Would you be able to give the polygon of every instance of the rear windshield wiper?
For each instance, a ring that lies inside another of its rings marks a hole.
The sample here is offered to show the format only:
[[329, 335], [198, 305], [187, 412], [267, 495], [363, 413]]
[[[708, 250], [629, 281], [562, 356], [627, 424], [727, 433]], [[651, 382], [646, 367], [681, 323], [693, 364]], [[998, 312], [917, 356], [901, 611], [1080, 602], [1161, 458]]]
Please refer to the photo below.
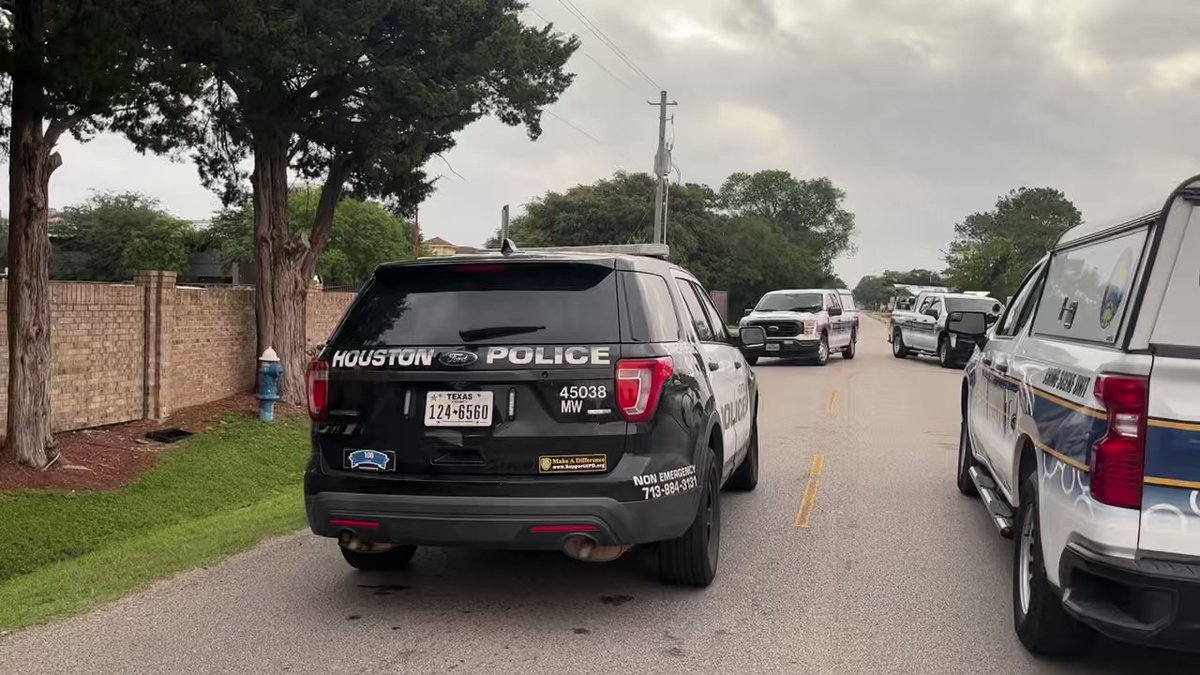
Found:
[[494, 326], [461, 331], [459, 333], [461, 339], [465, 342], [469, 342], [492, 338], [509, 336], [535, 332], [545, 330], [546, 326], [524, 325], [510, 325], [508, 326]]

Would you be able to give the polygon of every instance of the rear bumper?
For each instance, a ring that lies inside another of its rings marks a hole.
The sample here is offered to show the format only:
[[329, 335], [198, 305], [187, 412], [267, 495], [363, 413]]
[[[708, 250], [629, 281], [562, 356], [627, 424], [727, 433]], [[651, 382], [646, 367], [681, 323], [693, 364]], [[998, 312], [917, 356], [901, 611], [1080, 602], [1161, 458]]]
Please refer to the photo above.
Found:
[[1200, 652], [1200, 565], [1148, 559], [1134, 561], [1110, 558], [1072, 544], [1064, 550], [1060, 563], [1064, 607], [1077, 619], [1101, 633], [1118, 640], [1151, 646]]
[[[306, 495], [306, 512], [310, 527], [316, 535], [335, 537], [348, 529], [368, 542], [538, 550], [558, 550], [572, 533], [581, 531], [602, 545], [632, 545], [672, 539], [682, 535], [694, 520], [698, 505], [698, 490], [689, 493], [640, 502], [623, 502], [601, 497], [503, 497], [364, 494], [337, 492], [322, 492]], [[349, 525], [331, 521], [347, 521], [360, 524]]]

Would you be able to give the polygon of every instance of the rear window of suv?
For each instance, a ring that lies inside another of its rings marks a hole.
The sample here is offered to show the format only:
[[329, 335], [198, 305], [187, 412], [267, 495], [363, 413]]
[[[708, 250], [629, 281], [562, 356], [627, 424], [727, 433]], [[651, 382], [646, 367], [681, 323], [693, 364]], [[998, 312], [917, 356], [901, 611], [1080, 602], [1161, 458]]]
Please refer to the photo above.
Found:
[[593, 264], [481, 262], [381, 269], [352, 307], [332, 341], [333, 348], [346, 349], [374, 346], [493, 344], [595, 344], [619, 342], [616, 275], [613, 269]]

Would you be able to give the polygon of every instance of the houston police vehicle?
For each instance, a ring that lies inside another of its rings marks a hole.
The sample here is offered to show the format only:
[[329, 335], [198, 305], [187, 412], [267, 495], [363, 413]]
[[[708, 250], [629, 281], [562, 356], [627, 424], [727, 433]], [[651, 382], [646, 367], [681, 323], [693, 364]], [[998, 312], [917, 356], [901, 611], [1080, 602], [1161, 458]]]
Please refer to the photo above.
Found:
[[957, 482], [963, 494], [979, 494], [1001, 534], [1014, 537], [1012, 604], [1015, 628], [1022, 643], [1034, 653], [1068, 652], [1083, 647], [1092, 630], [1126, 641], [1195, 649], [1200, 643], [1200, 176], [1179, 187], [1160, 212], [1107, 228], [1084, 225], [1068, 231], [1052, 252], [1028, 274], [987, 341], [967, 365], [961, 399], [962, 415]]
[[818, 365], [825, 365], [832, 351], [839, 351], [845, 359], [854, 359], [858, 332], [858, 314], [846, 315], [838, 291], [830, 289], [773, 290], [764, 295], [752, 310], [747, 311], [739, 323], [740, 328], [761, 327], [766, 331], [767, 340], [764, 345], [745, 349], [747, 358], [752, 365], [762, 356], [807, 358]]
[[972, 293], [923, 292], [917, 296], [914, 311], [894, 311], [890, 319], [888, 335], [894, 357], [902, 359], [915, 353], [936, 355], [940, 365], [947, 368], [960, 367], [967, 361], [991, 324], [997, 320], [1003, 307], [1001, 303], [985, 294]]
[[[307, 375], [313, 451], [305, 476], [306, 516], [314, 534], [337, 538], [346, 561], [359, 569], [387, 569], [407, 565], [418, 545], [561, 550], [580, 560], [614, 560], [633, 545], [654, 545], [663, 581], [700, 587], [710, 583], [716, 573], [721, 522], [719, 489], [754, 490], [758, 477], [757, 389], [755, 376], [703, 288], [686, 270], [653, 256], [629, 254], [630, 247], [522, 252], [507, 243], [503, 253], [430, 259], [380, 266], [347, 313]], [[743, 331], [739, 339], [750, 348], [766, 341], [763, 329]], [[665, 258], [665, 245], [633, 248]]]

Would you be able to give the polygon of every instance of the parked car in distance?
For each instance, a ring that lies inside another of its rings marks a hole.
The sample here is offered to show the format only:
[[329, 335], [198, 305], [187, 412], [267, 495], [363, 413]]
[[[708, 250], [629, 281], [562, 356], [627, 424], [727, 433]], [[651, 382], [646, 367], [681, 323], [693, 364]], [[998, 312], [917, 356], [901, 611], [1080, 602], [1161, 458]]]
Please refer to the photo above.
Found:
[[890, 322], [888, 338], [892, 345], [893, 355], [897, 358], [905, 358], [914, 353], [935, 355], [943, 368], [962, 367], [981, 341], [987, 330], [999, 317], [1004, 305], [993, 298], [972, 293], [929, 293], [918, 296], [921, 303], [914, 312], [893, 313]]
[[1200, 643], [1200, 345], [1200, 181], [1199, 176], [1177, 188], [1161, 211], [1108, 227], [1081, 225], [1067, 232], [1051, 252], [1029, 272], [981, 350], [968, 363], [962, 385], [957, 487], [964, 495], [979, 495], [1001, 535], [1015, 538], [1012, 556], [1012, 610], [1015, 632], [1026, 648], [1038, 655], [1085, 650], [1094, 631], [1123, 641], [1195, 651]]
[[804, 357], [818, 365], [825, 365], [832, 351], [839, 351], [845, 359], [853, 359], [856, 351], [857, 331], [857, 316], [846, 316], [837, 291], [830, 289], [798, 289], [771, 291], [763, 296], [752, 310], [748, 311], [738, 324], [742, 328], [756, 326], [766, 330], [766, 344], [754, 349], [745, 349], [746, 358], [753, 366], [761, 356], [784, 357]]

